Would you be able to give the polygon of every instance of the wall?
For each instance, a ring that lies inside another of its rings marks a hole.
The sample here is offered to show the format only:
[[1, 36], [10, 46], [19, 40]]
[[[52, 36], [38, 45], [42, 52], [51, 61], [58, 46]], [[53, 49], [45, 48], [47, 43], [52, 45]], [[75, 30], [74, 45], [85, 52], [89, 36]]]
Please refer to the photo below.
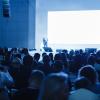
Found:
[[[34, 40], [35, 34], [35, 25], [34, 27], [35, 21], [35, 0], [32, 0], [34, 1], [32, 5], [34, 7], [32, 8], [30, 7], [30, 3], [31, 1], [29, 0], [10, 0], [10, 8], [11, 16], [8, 18], [3, 17], [2, 14], [2, 0], [0, 0], [0, 47], [21, 47], [34, 48], [35, 46], [35, 38]], [[33, 18], [32, 20], [33, 24], [30, 24], [31, 20], [29, 19]], [[31, 15], [30, 13], [33, 9], [33, 13]], [[33, 37], [33, 39], [29, 38], [32, 37]]]
[[35, 25], [36, 21], [34, 20], [36, 20], [35, 15], [36, 17], [36, 8], [35, 10], [36, 6], [36, 0], [29, 0], [29, 30], [28, 34], [29, 32], [28, 37], [28, 47], [33, 48], [31, 47], [35, 48], [35, 33], [36, 35], [35, 30]]
[[36, 11], [36, 43], [35, 41], [36, 45], [36, 47], [38, 50], [41, 46], [41, 44], [43, 37], [47, 38], [47, 15], [48, 11], [60, 11], [75, 10], [96, 10], [100, 9], [100, 0], [37, 0]]
[[[36, 0], [36, 21], [35, 18], [35, 0], [10, 0], [10, 4], [11, 14], [10, 18], [4, 18], [2, 15], [2, 0], [0, 0], [0, 46], [5, 47], [3, 46], [12, 47], [27, 47], [32, 48], [36, 47], [37, 49], [41, 49], [40, 48], [42, 41], [43, 37], [47, 38], [47, 15], [48, 11], [52, 11], [61, 10], [61, 11], [66, 10], [79, 10], [96, 9], [100, 9], [100, 0]], [[36, 27], [35, 24], [35, 20], [36, 22]]]

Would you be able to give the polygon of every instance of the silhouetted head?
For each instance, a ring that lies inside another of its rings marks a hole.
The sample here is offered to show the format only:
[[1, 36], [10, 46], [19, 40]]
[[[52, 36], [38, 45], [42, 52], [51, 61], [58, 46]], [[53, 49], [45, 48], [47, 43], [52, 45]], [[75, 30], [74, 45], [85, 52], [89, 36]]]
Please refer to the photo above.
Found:
[[39, 99], [37, 100], [67, 100], [69, 92], [69, 88], [68, 75], [64, 73], [53, 73], [55, 74], [51, 74], [45, 78], [42, 84], [40, 91]]
[[50, 60], [54, 61], [53, 60], [53, 53], [49, 53]]
[[20, 59], [18, 58], [14, 58], [11, 62], [11, 66], [15, 68], [19, 68], [20, 67], [22, 63]]
[[45, 76], [44, 72], [43, 72], [39, 70], [33, 70], [30, 76], [29, 81], [29, 86], [30, 86], [36, 89], [39, 89], [42, 82]]
[[40, 58], [40, 54], [39, 53], [35, 53], [33, 59], [34, 57], [34, 60], [38, 62]]
[[80, 51], [79, 50], [75, 50], [75, 55], [79, 55], [80, 53]]
[[79, 50], [80, 54], [83, 54], [85, 52], [81, 49]]
[[25, 57], [24, 55], [23, 62], [24, 65], [29, 65], [29, 66], [33, 64], [33, 57], [29, 55], [26, 55]]
[[69, 55], [74, 55], [74, 50], [72, 48], [69, 52]]
[[90, 55], [87, 60], [87, 63], [91, 65], [94, 65], [95, 61], [96, 60], [94, 55]]
[[43, 52], [42, 55], [42, 57], [48, 54], [45, 52]]
[[68, 54], [68, 50], [67, 49], [63, 49], [62, 51], [63, 53]]
[[62, 62], [63, 61], [67, 61], [67, 57], [65, 53], [61, 53]]
[[62, 59], [61, 54], [59, 53], [57, 54], [55, 54], [54, 59], [54, 61], [61, 61]]
[[95, 69], [92, 65], [87, 65], [83, 67], [79, 70], [78, 74], [80, 78], [82, 76], [83, 76], [87, 78], [92, 84], [95, 84], [97, 81], [97, 77], [98, 79], [97, 74], [97, 73]]
[[22, 53], [26, 55], [29, 54], [28, 51], [28, 49], [27, 48], [23, 48], [22, 51]]
[[55, 61], [54, 64], [54, 72], [60, 72], [64, 70], [64, 66], [62, 62], [60, 61]]
[[50, 57], [48, 55], [44, 55], [43, 58], [43, 63], [45, 64], [49, 64], [50, 60]]
[[96, 53], [96, 56], [99, 57], [100, 57], [100, 51], [99, 49]]

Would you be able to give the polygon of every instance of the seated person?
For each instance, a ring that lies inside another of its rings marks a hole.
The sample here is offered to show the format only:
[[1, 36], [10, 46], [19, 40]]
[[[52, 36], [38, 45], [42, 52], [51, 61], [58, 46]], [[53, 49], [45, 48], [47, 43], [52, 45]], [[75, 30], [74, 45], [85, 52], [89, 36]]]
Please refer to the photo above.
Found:
[[15, 93], [14, 97], [13, 95], [13, 100], [28, 100], [26, 99], [33, 100], [37, 100], [40, 87], [41, 83], [45, 76], [43, 72], [38, 70], [33, 70], [30, 77], [29, 82], [29, 86], [25, 88], [21, 89]]
[[79, 89], [75, 91], [71, 92], [70, 97], [69, 95], [69, 100], [100, 100], [99, 96], [91, 91], [90, 91], [86, 89], [80, 88], [82, 89]]
[[9, 100], [9, 96], [8, 93], [9, 95], [9, 90], [13, 87], [14, 83], [13, 79], [9, 73], [7, 67], [5, 66], [0, 65], [0, 100]]
[[98, 76], [97, 72], [93, 66], [91, 65], [87, 65], [83, 67], [79, 70], [78, 75], [78, 77], [82, 77], [82, 76], [87, 78], [91, 83], [91, 85], [90, 90], [95, 93], [98, 94], [100, 94], [100, 83], [98, 83]]
[[69, 92], [69, 82], [68, 75], [62, 72], [63, 73], [53, 73], [48, 75], [44, 80], [41, 87], [39, 96], [38, 100], [68, 100]]

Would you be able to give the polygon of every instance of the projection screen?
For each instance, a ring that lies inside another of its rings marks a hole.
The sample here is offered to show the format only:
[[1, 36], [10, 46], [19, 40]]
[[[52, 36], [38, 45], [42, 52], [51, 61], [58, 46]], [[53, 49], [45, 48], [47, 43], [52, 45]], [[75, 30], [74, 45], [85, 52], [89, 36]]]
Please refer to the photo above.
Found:
[[73, 44], [78, 45], [85, 45], [83, 46], [87, 45], [87, 44], [92, 46], [92, 44], [95, 45], [95, 46], [100, 44], [100, 10], [81, 10], [79, 11], [49, 11], [48, 14], [48, 42], [49, 44], [60, 45], [72, 45], [70, 44], [75, 45]]

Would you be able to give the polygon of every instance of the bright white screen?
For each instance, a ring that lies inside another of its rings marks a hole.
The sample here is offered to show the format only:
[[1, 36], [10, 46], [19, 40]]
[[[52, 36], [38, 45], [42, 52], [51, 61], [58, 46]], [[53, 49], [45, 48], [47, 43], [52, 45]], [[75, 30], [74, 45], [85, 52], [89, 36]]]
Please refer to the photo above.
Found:
[[48, 12], [48, 43], [51, 44], [100, 44], [100, 10], [87, 10], [85, 11], [52, 11]]

